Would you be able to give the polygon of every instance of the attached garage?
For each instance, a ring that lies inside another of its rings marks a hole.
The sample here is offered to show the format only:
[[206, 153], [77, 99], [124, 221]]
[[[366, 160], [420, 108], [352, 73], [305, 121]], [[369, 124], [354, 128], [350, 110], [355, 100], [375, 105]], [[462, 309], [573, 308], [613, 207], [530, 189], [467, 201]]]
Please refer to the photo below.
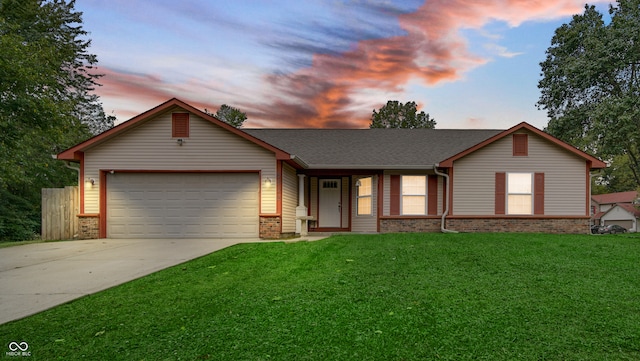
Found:
[[259, 173], [137, 173], [117, 172], [107, 174], [106, 181], [107, 238], [243, 238], [259, 236]]

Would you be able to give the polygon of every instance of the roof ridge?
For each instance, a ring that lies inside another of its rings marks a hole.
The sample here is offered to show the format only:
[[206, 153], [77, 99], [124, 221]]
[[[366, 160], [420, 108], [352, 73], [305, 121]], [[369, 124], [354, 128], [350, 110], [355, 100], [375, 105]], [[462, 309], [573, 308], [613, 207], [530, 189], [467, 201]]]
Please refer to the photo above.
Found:
[[414, 128], [410, 129], [406, 128], [241, 128], [242, 130], [249, 131], [258, 130], [275, 131], [286, 130], [301, 131], [305, 130], [322, 131], [387, 131], [489, 131], [493, 132], [500, 131], [504, 131], [504, 129], [500, 129], [496, 128], [494, 129], [484, 128], [480, 129], [474, 128], [440, 128], [436, 129], [424, 128]]

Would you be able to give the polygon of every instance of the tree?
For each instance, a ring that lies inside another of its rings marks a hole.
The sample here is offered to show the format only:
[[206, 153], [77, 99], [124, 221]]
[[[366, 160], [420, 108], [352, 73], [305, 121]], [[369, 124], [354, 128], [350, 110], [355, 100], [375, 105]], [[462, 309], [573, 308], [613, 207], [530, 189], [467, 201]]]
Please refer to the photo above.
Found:
[[93, 73], [97, 58], [88, 52], [90, 41], [85, 39], [87, 32], [82, 29], [81, 13], [74, 11], [74, 1], [54, 0], [0, 0], [0, 93], [0, 190], [0, 239], [18, 240], [32, 237], [40, 232], [40, 189], [46, 187], [57, 187], [77, 183], [77, 173], [65, 168], [63, 163], [52, 159], [51, 155], [81, 141], [94, 134], [113, 126], [113, 118], [105, 116], [98, 98], [93, 92], [99, 76]]
[[373, 110], [371, 119], [370, 128], [408, 128], [406, 129], [423, 128], [431, 129], [435, 128], [436, 121], [423, 111], [417, 114], [417, 105], [413, 101], [403, 104], [398, 101], [388, 101], [387, 104], [380, 108], [379, 111]]
[[241, 127], [247, 118], [246, 114], [238, 109], [227, 105], [223, 103], [216, 113], [215, 117], [237, 128]]
[[575, 15], [569, 23], [561, 26], [556, 30], [546, 54], [546, 60], [541, 63], [542, 77], [538, 85], [541, 95], [537, 105], [539, 109], [545, 109], [550, 120], [546, 130], [551, 134], [584, 150], [592, 153], [613, 164], [617, 170], [626, 169], [627, 176], [618, 175], [619, 180], [627, 177], [634, 180], [636, 189], [640, 184], [640, 149], [636, 146], [640, 140], [640, 0], [618, 0], [615, 5], [610, 5], [611, 22], [606, 24], [602, 15], [592, 6], [586, 4], [584, 14]]
[[637, 188], [635, 179], [629, 163], [629, 158], [623, 154], [612, 158], [611, 163], [608, 167], [602, 170], [598, 177], [593, 177], [592, 190], [592, 194], [598, 194], [629, 191]]

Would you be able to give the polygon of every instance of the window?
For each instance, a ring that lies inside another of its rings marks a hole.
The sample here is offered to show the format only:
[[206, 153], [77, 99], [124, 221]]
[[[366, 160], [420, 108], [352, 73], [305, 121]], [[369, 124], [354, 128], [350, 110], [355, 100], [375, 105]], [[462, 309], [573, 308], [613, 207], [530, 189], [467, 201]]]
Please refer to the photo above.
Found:
[[357, 190], [357, 215], [372, 215], [372, 177], [367, 177], [365, 178], [361, 178], [356, 182]]
[[338, 189], [338, 181], [336, 180], [325, 180], [323, 181], [322, 182], [322, 188], [325, 189]]
[[532, 215], [533, 200], [532, 185], [533, 181], [531, 173], [507, 173], [507, 214], [516, 215]]
[[541, 215], [545, 214], [545, 173], [506, 173], [500, 172], [495, 174], [495, 214], [526, 215]]
[[527, 156], [528, 154], [528, 138], [527, 134], [513, 134], [513, 156]]
[[401, 190], [402, 198], [401, 196], [402, 207], [401, 205], [403, 215], [426, 215], [426, 193], [427, 189], [426, 184], [426, 176], [401, 176]]
[[189, 113], [172, 113], [172, 138], [185, 138], [189, 137]]

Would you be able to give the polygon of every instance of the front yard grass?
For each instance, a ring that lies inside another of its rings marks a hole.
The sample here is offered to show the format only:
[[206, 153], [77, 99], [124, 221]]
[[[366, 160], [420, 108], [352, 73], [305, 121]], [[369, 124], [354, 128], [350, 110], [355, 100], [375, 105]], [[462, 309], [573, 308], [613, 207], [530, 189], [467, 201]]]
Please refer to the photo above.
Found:
[[640, 239], [628, 235], [610, 236], [519, 234], [387, 234], [337, 236], [317, 242], [241, 244], [41, 313], [0, 326], [0, 341], [4, 342], [3, 358], [9, 341], [28, 342], [32, 360], [318, 360], [640, 360]]

